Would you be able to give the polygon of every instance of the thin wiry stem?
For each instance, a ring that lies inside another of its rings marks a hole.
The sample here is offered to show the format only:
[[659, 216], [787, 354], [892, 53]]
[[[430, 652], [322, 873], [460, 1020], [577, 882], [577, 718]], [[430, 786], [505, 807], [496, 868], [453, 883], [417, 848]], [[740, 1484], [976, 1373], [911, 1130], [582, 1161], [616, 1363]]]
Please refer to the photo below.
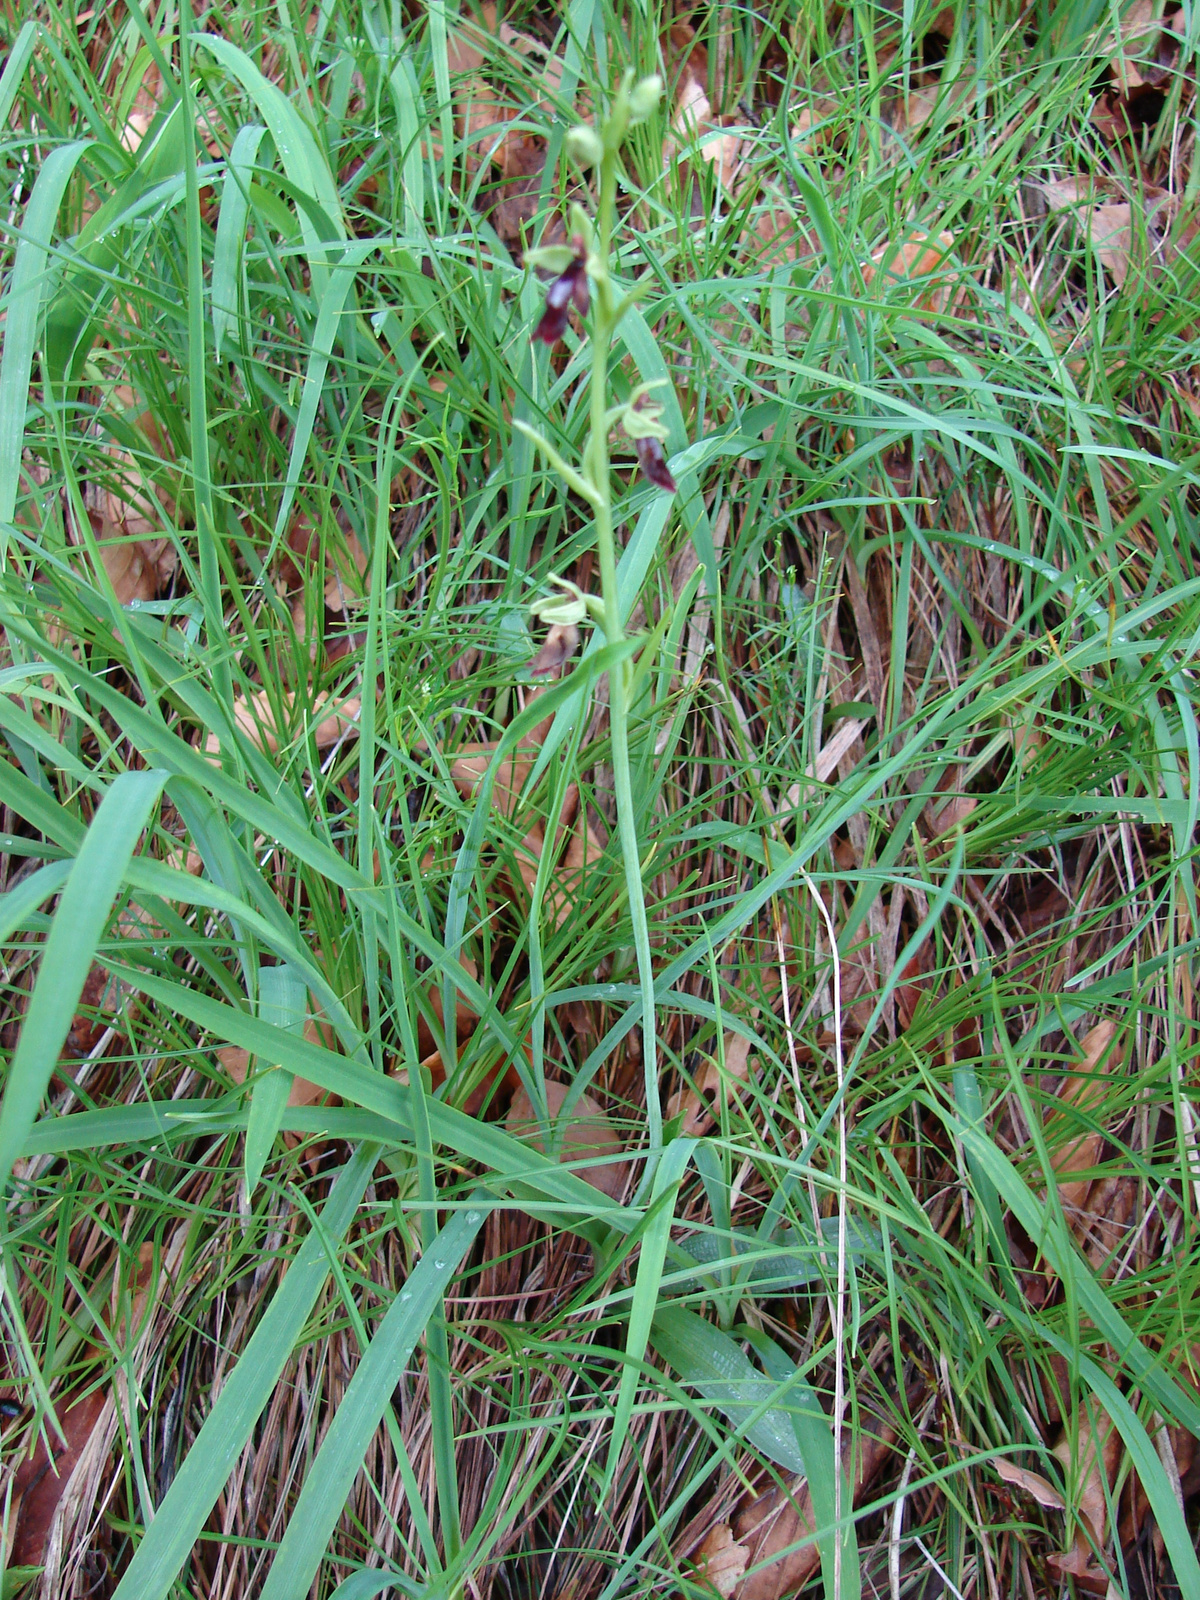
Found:
[[[847, 1138], [845, 1107], [845, 1066], [843, 1044], [840, 963], [835, 925], [828, 910], [809, 874], [801, 868], [800, 875], [824, 923], [831, 951], [834, 1049], [837, 1092], [838, 1179], [837, 1183], [838, 1227], [835, 1295], [830, 1306], [834, 1346], [834, 1369], [833, 1426], [835, 1472], [834, 1495], [834, 1517], [837, 1534], [834, 1546], [833, 1593], [840, 1596], [844, 1536], [841, 1525], [844, 1512], [842, 1452], [845, 1403], [845, 1367], [844, 1334], [847, 1264], [846, 1198], [848, 1179]], [[814, 1221], [820, 1239], [820, 1219], [815, 1217]]]

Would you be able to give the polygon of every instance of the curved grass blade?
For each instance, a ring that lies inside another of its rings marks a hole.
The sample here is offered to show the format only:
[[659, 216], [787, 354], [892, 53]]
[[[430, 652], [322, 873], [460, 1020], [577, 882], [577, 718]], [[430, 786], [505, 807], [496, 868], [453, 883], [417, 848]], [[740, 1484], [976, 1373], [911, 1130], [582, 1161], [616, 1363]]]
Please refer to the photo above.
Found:
[[38, 869], [14, 889], [0, 897], [0, 942], [7, 940], [42, 902], [59, 891], [67, 880], [74, 864], [69, 861], [57, 861]]
[[617, 1398], [605, 1477], [606, 1488], [612, 1483], [624, 1444], [638, 1385], [643, 1379], [641, 1368], [662, 1290], [662, 1278], [679, 1185], [698, 1141], [682, 1137], [671, 1142], [663, 1151], [654, 1176], [632, 1298], [626, 1342], [626, 1357]]
[[349, 1228], [378, 1158], [378, 1145], [361, 1146], [341, 1172], [314, 1228], [292, 1261], [263, 1318], [229, 1376], [116, 1591], [115, 1600], [163, 1600], [170, 1591], [224, 1485], [270, 1397], [330, 1271], [329, 1253]]
[[476, 1193], [467, 1209], [456, 1212], [432, 1243], [393, 1302], [361, 1360], [328, 1429], [322, 1448], [309, 1472], [262, 1593], [262, 1600], [288, 1600], [309, 1590], [371, 1440], [427, 1321], [439, 1310], [443, 1292], [482, 1225], [493, 1201], [488, 1196]]
[[47, 942], [9, 1072], [0, 1118], [0, 1186], [6, 1181], [32, 1127], [64, 1043], [89, 970], [129, 862], [168, 776], [161, 770], [124, 773], [116, 779], [102, 801], [84, 839], [62, 895]]
[[7, 126], [8, 121], [21, 79], [32, 55], [39, 25], [31, 18], [25, 22], [11, 46], [0, 82], [0, 126]]
[[222, 187], [213, 258], [211, 294], [215, 360], [220, 361], [223, 340], [232, 339], [245, 355], [242, 343], [239, 288], [241, 252], [248, 211], [250, 183], [260, 144], [267, 130], [260, 124], [251, 124], [241, 128], [235, 137], [226, 166], [226, 173]]
[[[142, 969], [106, 961], [106, 965], [151, 998], [210, 1031], [213, 1036], [242, 1046], [250, 1052], [286, 1063], [291, 1071], [395, 1124], [397, 1140], [411, 1141], [411, 1100], [407, 1088], [359, 1062], [279, 1031], [259, 1018]], [[437, 1143], [489, 1168], [531, 1215], [552, 1214], [556, 1223], [603, 1244], [611, 1227], [627, 1233], [642, 1219], [640, 1211], [604, 1203], [604, 1197], [584, 1179], [492, 1125], [431, 1098], [427, 1102], [432, 1136]]]
[[63, 194], [78, 162], [92, 141], [75, 141], [48, 152], [30, 196], [17, 249], [5, 314], [3, 350], [0, 360], [0, 524], [11, 523], [15, 513], [33, 355], [45, 290], [54, 275], [46, 270], [49, 248]]
[[301, 469], [311, 441], [329, 364], [336, 344], [337, 328], [357, 272], [368, 255], [377, 248], [375, 240], [367, 240], [347, 246], [341, 259], [333, 269], [319, 298], [319, 311], [308, 360], [290, 455], [287, 478], [276, 519], [271, 550], [264, 558], [264, 565], [268, 565], [279, 542], [283, 538], [301, 479]]
[[976, 1125], [967, 1124], [944, 1109], [940, 1112], [950, 1131], [961, 1140], [974, 1168], [988, 1176], [1003, 1200], [1058, 1276], [1068, 1282], [1083, 1313], [1111, 1347], [1116, 1362], [1124, 1367], [1165, 1413], [1200, 1437], [1200, 1405], [1162, 1367], [1113, 1306], [1068, 1237], [1062, 1215], [1038, 1201], [997, 1145]]

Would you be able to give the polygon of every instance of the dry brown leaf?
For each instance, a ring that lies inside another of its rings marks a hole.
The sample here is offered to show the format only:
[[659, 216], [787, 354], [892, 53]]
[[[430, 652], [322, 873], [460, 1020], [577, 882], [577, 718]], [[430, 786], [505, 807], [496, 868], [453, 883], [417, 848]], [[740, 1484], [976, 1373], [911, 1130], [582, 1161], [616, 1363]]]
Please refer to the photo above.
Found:
[[729, 1524], [721, 1524], [711, 1529], [697, 1551], [694, 1559], [696, 1579], [707, 1584], [724, 1600], [729, 1600], [745, 1572], [748, 1560], [746, 1547], [736, 1541]]
[[[1080, 1409], [1078, 1428], [1074, 1443], [1066, 1435], [1052, 1450], [1068, 1472], [1069, 1484], [1078, 1483], [1075, 1511], [1087, 1523], [1096, 1547], [1103, 1551], [1111, 1547], [1106, 1489], [1111, 1490], [1120, 1460], [1121, 1440], [1107, 1412], [1091, 1397]], [[1070, 1574], [1087, 1592], [1105, 1594], [1112, 1576], [1099, 1560], [1084, 1530], [1079, 1528], [1071, 1550], [1049, 1558], [1050, 1568], [1061, 1574]]]
[[14, 1530], [6, 1561], [7, 1567], [42, 1566], [54, 1515], [72, 1473], [86, 1449], [110, 1399], [106, 1393], [98, 1389], [68, 1405], [59, 1404], [57, 1412], [66, 1440], [52, 1436], [51, 1453], [47, 1454], [44, 1433], [30, 1458], [21, 1462], [11, 1480], [12, 1492], [11, 1526]]
[[[578, 1099], [569, 1123], [563, 1131], [559, 1148], [559, 1162], [572, 1164], [577, 1175], [615, 1200], [624, 1194], [630, 1174], [630, 1162], [610, 1160], [625, 1148], [610, 1121], [594, 1099], [585, 1093]], [[514, 1095], [506, 1121], [506, 1131], [542, 1152], [546, 1148], [539, 1131], [540, 1124], [527, 1091], [521, 1086]], [[566, 1084], [550, 1081], [545, 1084], [547, 1107], [551, 1121], [556, 1122], [570, 1088]], [[600, 1164], [581, 1167], [577, 1163], [590, 1157], [605, 1158]]]
[[[1099, 1130], [1089, 1130], [1059, 1146], [1052, 1156], [1061, 1202], [1076, 1235], [1087, 1234], [1086, 1202], [1092, 1179], [1071, 1179], [1070, 1174], [1092, 1170], [1096, 1167], [1105, 1136]], [[1082, 1057], [1078, 1071], [1064, 1079], [1058, 1093], [1059, 1107], [1086, 1111], [1103, 1098], [1110, 1076], [1118, 1064], [1116, 1059], [1110, 1061], [1108, 1073], [1097, 1074], [1098, 1065], [1110, 1047], [1116, 1031], [1116, 1023], [1104, 1019], [1086, 1034], [1080, 1046]], [[1048, 1122], [1048, 1132], [1062, 1113], [1058, 1110]]]
[[682, 1134], [689, 1137], [700, 1135], [713, 1125], [715, 1118], [708, 1097], [726, 1097], [735, 1084], [748, 1082], [751, 1041], [739, 1032], [727, 1031], [723, 1040], [724, 1073], [715, 1058], [707, 1058], [696, 1089], [684, 1086], [670, 1098], [667, 1110], [668, 1121], [683, 1114]]
[[[346, 733], [356, 729], [361, 710], [361, 697], [357, 695], [340, 698], [332, 692], [323, 692], [316, 697], [310, 716], [316, 719], [312, 732], [317, 749], [328, 748]], [[276, 753], [280, 745], [270, 698], [265, 690], [259, 690], [246, 697], [235, 696], [233, 710], [237, 726], [265, 753]], [[205, 738], [204, 753], [211, 757], [220, 757], [221, 736], [211, 731]], [[285, 691], [281, 696], [285, 715], [295, 700], [295, 691]]]
[[1132, 237], [1133, 215], [1131, 206], [1125, 202], [1098, 205], [1092, 209], [1088, 224], [1089, 237], [1101, 262], [1116, 285], [1124, 284], [1129, 272]]
[[[712, 107], [703, 85], [690, 75], [682, 83], [672, 124], [681, 141], [697, 142], [701, 157], [715, 169], [725, 190], [732, 193], [742, 169], [746, 148], [745, 142], [737, 133], [720, 131], [727, 125], [725, 120], [714, 115]], [[668, 137], [664, 144], [664, 161], [669, 161], [680, 152], [680, 143]]]
[[973, 85], [973, 80], [968, 76], [959, 78], [949, 86], [941, 83], [918, 89], [911, 93], [894, 115], [894, 125], [898, 132], [918, 133], [933, 116], [941, 101], [947, 128], [961, 120], [963, 113], [962, 104]]
[[[176, 554], [173, 546], [167, 538], [143, 539], [126, 532], [103, 511], [89, 507], [86, 514], [106, 573], [119, 604], [127, 605], [156, 598], [175, 570]], [[109, 506], [118, 510], [125, 504], [106, 494], [103, 498]], [[74, 533], [74, 518], [71, 524]]]
[[1005, 1457], [998, 1457], [993, 1464], [1001, 1479], [1030, 1495], [1043, 1507], [1061, 1510], [1065, 1509], [1065, 1502], [1061, 1493], [1042, 1474], [1020, 1467]]
[[1148, 61], [1152, 46], [1158, 45], [1166, 29], [1170, 46], [1177, 50], [1177, 42], [1172, 39], [1171, 25], [1154, 13], [1162, 11], [1161, 0], [1137, 0], [1122, 17], [1118, 31], [1107, 35], [1099, 45], [1099, 54], [1111, 56], [1115, 82], [1123, 93], [1147, 85], [1154, 85], [1162, 79], [1157, 63]]
[[968, 820], [978, 805], [977, 797], [967, 795], [959, 795], [950, 799], [930, 818], [930, 832], [932, 838], [937, 838]]
[[[325, 539], [325, 565], [324, 600], [330, 611], [345, 612], [348, 600], [359, 597], [367, 591], [369, 558], [347, 518], [339, 511], [336, 515], [338, 537]], [[287, 534], [282, 559], [283, 576], [289, 590], [302, 583], [308, 570], [315, 564], [321, 553], [321, 531], [307, 514], [301, 512], [293, 520]]]
[[862, 268], [864, 282], [869, 288], [878, 278], [882, 287], [909, 281], [931, 280], [916, 300], [915, 308], [940, 313], [963, 299], [963, 291], [958, 287], [948, 258], [955, 241], [954, 235], [946, 230], [934, 235], [916, 229], [900, 243], [890, 242], [877, 250]]
[[[299, 1075], [294, 1075], [287, 1102], [289, 1108], [314, 1104], [323, 1100], [330, 1104], [336, 1097], [328, 1096], [326, 1091]], [[237, 1085], [245, 1083], [249, 1067], [249, 1053], [240, 1047], [228, 1046], [216, 1051], [217, 1059]], [[334, 1034], [328, 1022], [309, 1015], [304, 1022], [303, 1036], [306, 1041], [331, 1050], [334, 1046]]]
[[[507, 55], [525, 58], [529, 65], [534, 104], [550, 109], [561, 88], [563, 60], [547, 52], [537, 40], [503, 22], [497, 25], [496, 8], [490, 1], [481, 8], [481, 24], [462, 22], [452, 31], [448, 48], [450, 71], [458, 79], [453, 89], [455, 109], [469, 174], [486, 163], [498, 170], [499, 181], [492, 193], [491, 219], [498, 233], [512, 248], [524, 243], [524, 230], [536, 213], [546, 155], [546, 140], [523, 129], [507, 126], [517, 118], [518, 106], [492, 87], [481, 71], [486, 61], [495, 59], [497, 39]], [[576, 105], [577, 115], [586, 120], [589, 108], [583, 98]], [[434, 139], [430, 148], [438, 154], [440, 141]]]
[[[808, 1484], [799, 1478], [788, 1493], [777, 1488], [745, 1501], [733, 1524], [734, 1535], [747, 1551], [748, 1564], [756, 1568], [735, 1590], [736, 1600], [779, 1600], [798, 1591], [819, 1567], [820, 1557], [816, 1544], [810, 1542], [798, 1550], [789, 1548], [817, 1531]], [[877, 1433], [862, 1433], [857, 1452], [849, 1440], [843, 1451], [843, 1469], [853, 1473], [853, 1496], [856, 1506], [892, 1451], [896, 1431], [886, 1422], [876, 1421]]]
[[793, 263], [803, 256], [807, 258], [814, 254], [814, 245], [795, 213], [782, 203], [773, 203], [758, 212], [752, 226], [743, 232], [740, 243], [746, 247], [753, 259], [764, 266], [777, 263]]

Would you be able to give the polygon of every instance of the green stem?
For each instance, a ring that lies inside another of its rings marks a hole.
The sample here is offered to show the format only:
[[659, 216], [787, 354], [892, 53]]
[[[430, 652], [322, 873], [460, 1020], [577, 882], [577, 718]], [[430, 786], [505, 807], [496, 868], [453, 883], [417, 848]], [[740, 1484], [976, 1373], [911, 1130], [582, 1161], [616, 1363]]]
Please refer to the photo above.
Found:
[[[609, 148], [601, 165], [596, 256], [605, 265], [597, 279], [592, 335], [592, 367], [590, 397], [590, 430], [584, 469], [595, 490], [595, 524], [606, 639], [612, 645], [625, 638], [618, 599], [607, 420], [608, 370], [611, 339], [619, 315], [608, 270], [616, 199], [617, 155]], [[619, 839], [623, 859], [642, 1002], [643, 1061], [648, 1135], [651, 1152], [661, 1150], [663, 1133], [657, 1069], [655, 996], [653, 968], [630, 767], [628, 735], [630, 664], [622, 661], [609, 672], [612, 755]], [[645, 1184], [653, 1175], [653, 1156], [642, 1179]]]

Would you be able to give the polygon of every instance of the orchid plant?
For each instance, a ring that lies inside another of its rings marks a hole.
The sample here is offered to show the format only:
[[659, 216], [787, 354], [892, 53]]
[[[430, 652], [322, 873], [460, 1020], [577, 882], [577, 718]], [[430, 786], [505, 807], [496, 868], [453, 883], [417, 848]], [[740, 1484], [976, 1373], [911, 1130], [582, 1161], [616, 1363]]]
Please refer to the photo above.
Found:
[[[650, 385], [639, 385], [624, 404], [610, 405], [610, 364], [614, 332], [644, 288], [640, 281], [622, 292], [611, 267], [621, 146], [629, 129], [651, 118], [659, 103], [664, 85], [658, 75], [636, 80], [632, 70], [625, 75], [599, 128], [581, 124], [567, 132], [566, 153], [580, 169], [596, 174], [596, 207], [594, 220], [580, 204], [570, 206], [567, 243], [526, 252], [528, 267], [553, 274], [533, 339], [552, 347], [565, 335], [574, 309], [590, 344], [589, 430], [578, 467], [570, 465], [540, 433], [517, 423], [536, 443], [562, 478], [593, 510], [601, 595], [586, 595], [575, 586], [555, 577], [559, 593], [541, 600], [532, 610], [543, 622], [571, 626], [589, 620], [603, 629], [607, 645], [619, 646], [626, 638], [618, 601], [610, 441], [618, 426], [633, 443], [640, 468], [649, 481], [668, 494], [677, 491], [663, 448], [668, 435]], [[657, 1080], [654, 979], [631, 779], [628, 730], [633, 663], [626, 655], [609, 669], [611, 743], [619, 839], [624, 865], [641, 994], [648, 1135], [651, 1153], [644, 1182], [652, 1175], [653, 1155], [662, 1145], [662, 1119]]]

